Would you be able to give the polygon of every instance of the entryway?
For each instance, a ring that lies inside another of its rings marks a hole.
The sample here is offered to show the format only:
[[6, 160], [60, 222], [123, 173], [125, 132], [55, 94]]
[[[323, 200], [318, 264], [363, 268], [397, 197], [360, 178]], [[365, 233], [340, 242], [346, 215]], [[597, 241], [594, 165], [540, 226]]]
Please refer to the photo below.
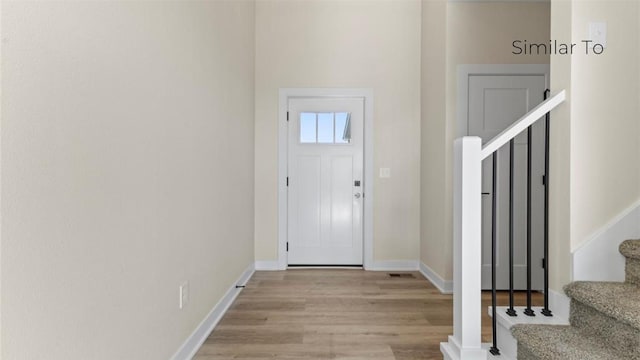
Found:
[[364, 98], [299, 98], [289, 100], [289, 112], [288, 231], [288, 262], [289, 266], [300, 265], [362, 265], [363, 255], [362, 216], [363, 202], [362, 192], [363, 174], [363, 116]]

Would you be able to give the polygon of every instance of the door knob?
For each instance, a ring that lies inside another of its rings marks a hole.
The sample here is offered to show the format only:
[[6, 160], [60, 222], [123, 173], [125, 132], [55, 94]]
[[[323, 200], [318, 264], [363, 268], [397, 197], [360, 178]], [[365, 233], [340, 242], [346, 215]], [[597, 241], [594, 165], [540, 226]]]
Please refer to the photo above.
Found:
[[357, 193], [353, 196], [356, 196], [354, 197], [358, 199], [362, 196], [361, 195], [360, 193]]

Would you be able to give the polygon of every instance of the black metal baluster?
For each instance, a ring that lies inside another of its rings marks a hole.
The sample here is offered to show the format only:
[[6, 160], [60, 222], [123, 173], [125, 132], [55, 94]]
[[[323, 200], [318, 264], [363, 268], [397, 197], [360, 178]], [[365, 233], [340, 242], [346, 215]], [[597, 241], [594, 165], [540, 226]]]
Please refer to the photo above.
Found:
[[510, 142], [510, 151], [509, 172], [509, 185], [510, 189], [509, 198], [509, 307], [506, 312], [508, 316], [518, 316], [514, 308], [514, 289], [513, 280], [514, 240], [513, 214], [514, 214], [514, 158], [515, 154], [514, 147], [514, 142], [513, 138]]
[[[541, 312], [545, 316], [554, 316], [549, 308], [549, 263], [548, 259], [549, 255], [549, 181], [549, 166], [550, 146], [549, 142], [550, 138], [550, 114], [548, 111], [545, 115], [545, 163], [544, 186], [544, 264], [544, 307]], [[544, 99], [546, 100], [550, 94], [550, 90], [546, 89], [544, 93]]]
[[497, 304], [496, 273], [497, 226], [497, 183], [498, 151], [493, 153], [493, 167], [492, 172], [493, 176], [492, 181], [492, 245], [491, 249], [492, 277], [492, 314], [493, 344], [489, 352], [494, 355], [500, 355], [500, 351], [497, 347], [497, 316], [496, 312]]
[[532, 170], [532, 127], [530, 126], [527, 131], [527, 209], [527, 236], [526, 240], [527, 256], [527, 294], [526, 298], [527, 306], [524, 312], [525, 315], [530, 316], [536, 316], [532, 308], [532, 297], [531, 280], [532, 276], [531, 247], [532, 242], [531, 235], [532, 231], [531, 222], [532, 209], [531, 198], [531, 194], [532, 184], [531, 180]]

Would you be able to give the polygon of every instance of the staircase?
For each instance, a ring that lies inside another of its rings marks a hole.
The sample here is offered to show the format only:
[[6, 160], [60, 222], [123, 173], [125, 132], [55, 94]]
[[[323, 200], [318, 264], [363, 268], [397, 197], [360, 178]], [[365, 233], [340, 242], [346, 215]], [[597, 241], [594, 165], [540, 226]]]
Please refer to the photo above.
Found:
[[511, 331], [518, 343], [518, 360], [615, 360], [640, 360], [640, 240], [627, 240], [620, 245], [619, 252], [626, 257], [626, 275], [625, 282], [592, 282], [584, 281], [574, 282], [564, 287], [565, 294], [571, 299], [570, 325], [543, 325], [523, 324], [513, 326]]

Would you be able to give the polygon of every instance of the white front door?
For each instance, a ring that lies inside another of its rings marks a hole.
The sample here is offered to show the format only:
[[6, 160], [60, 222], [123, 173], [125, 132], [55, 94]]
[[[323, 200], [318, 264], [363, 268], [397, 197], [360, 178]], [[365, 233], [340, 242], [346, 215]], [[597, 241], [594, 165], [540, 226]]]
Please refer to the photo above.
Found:
[[[468, 118], [468, 135], [481, 137], [484, 143], [490, 140], [542, 101], [546, 83], [544, 75], [470, 75], [469, 79]], [[514, 163], [514, 286], [515, 290], [526, 290], [526, 274], [527, 258], [526, 247], [527, 225], [527, 131], [515, 138]], [[543, 270], [542, 265], [544, 232], [544, 187], [542, 180], [544, 173], [544, 121], [539, 121], [533, 126], [532, 175], [532, 289], [541, 289], [543, 285]], [[498, 289], [509, 289], [509, 168], [510, 154], [508, 145], [498, 150], [497, 209], [497, 243], [496, 280]], [[491, 289], [492, 194], [493, 168], [491, 156], [483, 161], [482, 202], [482, 285], [483, 289]]]
[[288, 106], [288, 265], [363, 265], [363, 260], [363, 146], [364, 98], [289, 98]]

